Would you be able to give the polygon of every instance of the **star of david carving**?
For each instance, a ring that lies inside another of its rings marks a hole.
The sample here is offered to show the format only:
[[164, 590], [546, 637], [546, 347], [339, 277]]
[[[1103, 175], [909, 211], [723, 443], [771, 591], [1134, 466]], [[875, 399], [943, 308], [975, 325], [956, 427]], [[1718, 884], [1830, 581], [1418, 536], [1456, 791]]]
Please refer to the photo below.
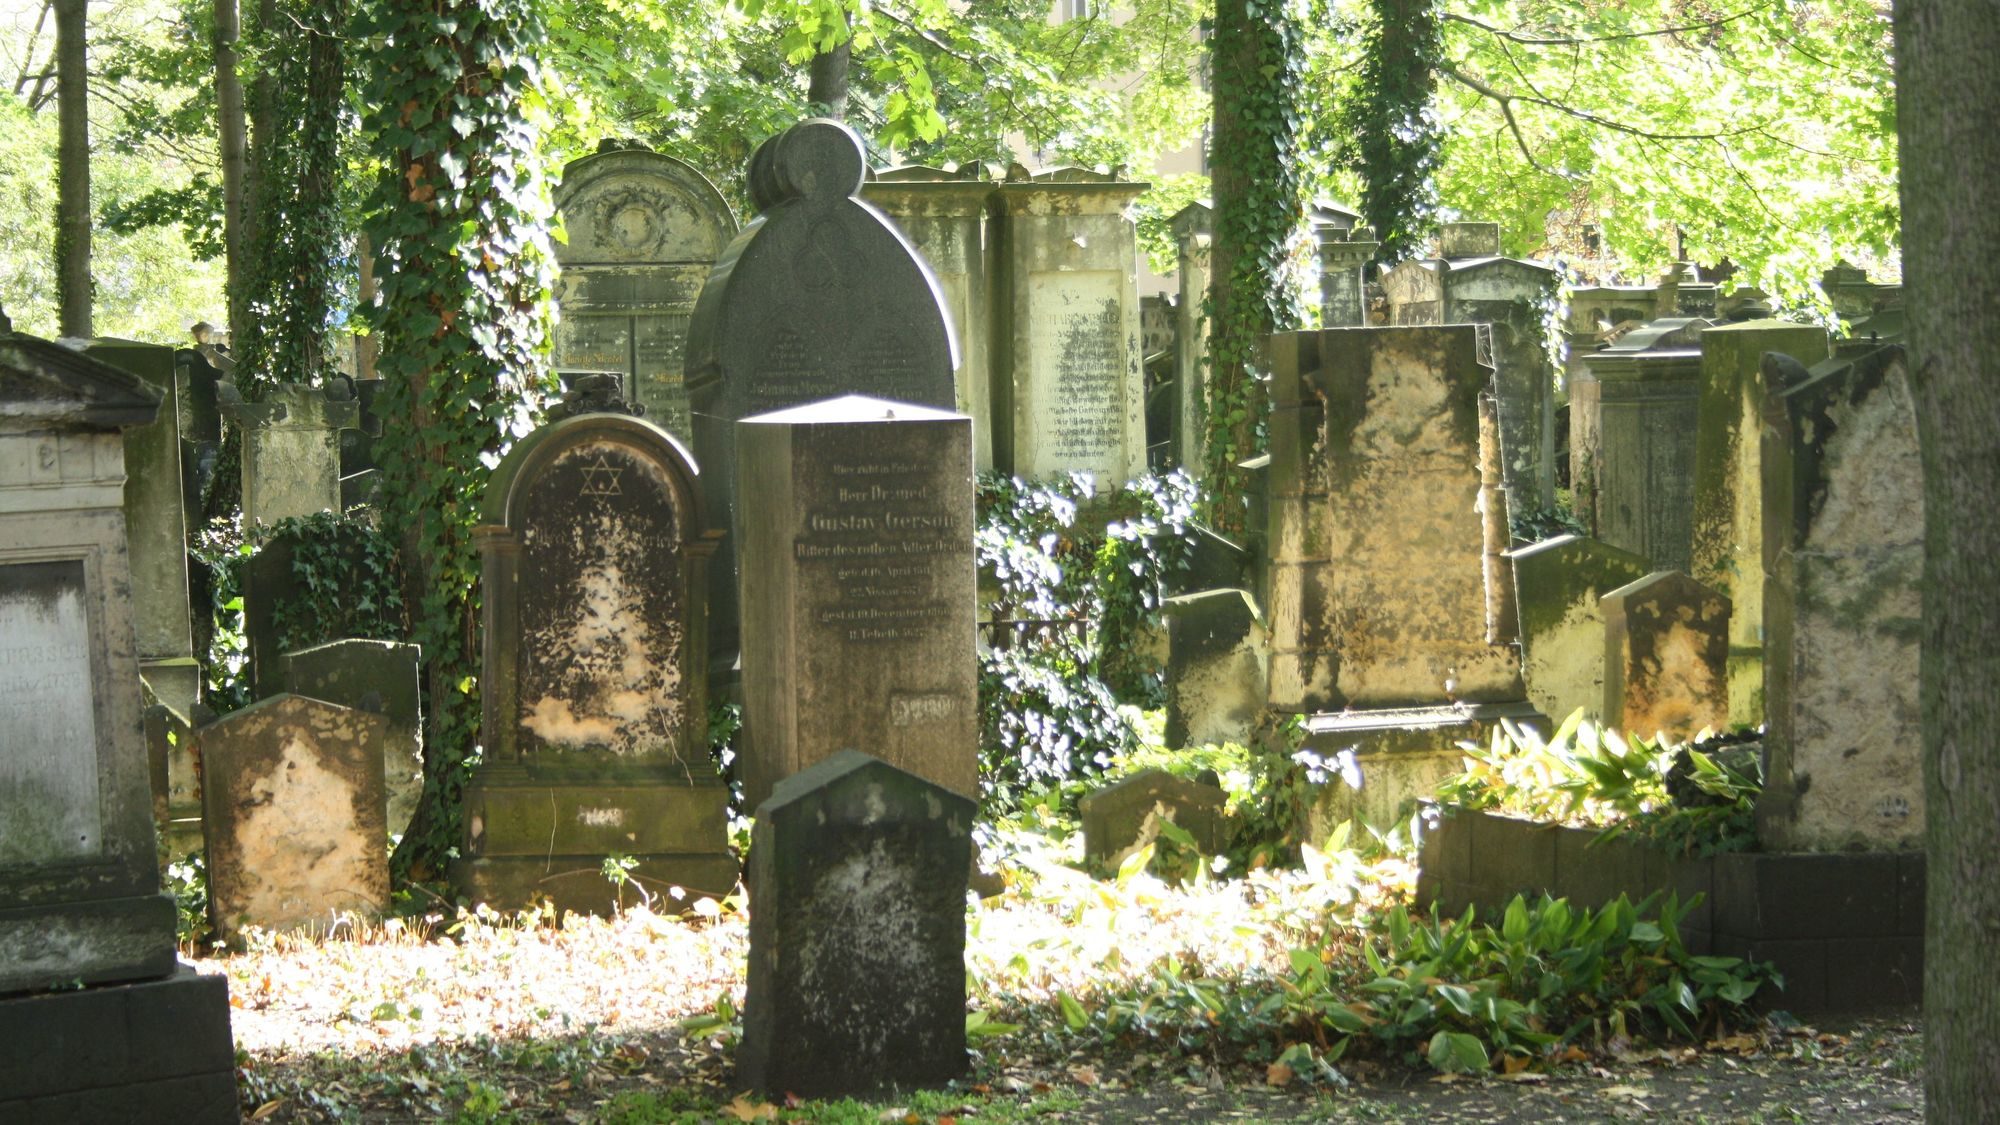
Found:
[[610, 464], [605, 454], [600, 453], [593, 464], [587, 465], [582, 470], [585, 480], [582, 494], [592, 496], [615, 496], [621, 494], [620, 479], [623, 469]]

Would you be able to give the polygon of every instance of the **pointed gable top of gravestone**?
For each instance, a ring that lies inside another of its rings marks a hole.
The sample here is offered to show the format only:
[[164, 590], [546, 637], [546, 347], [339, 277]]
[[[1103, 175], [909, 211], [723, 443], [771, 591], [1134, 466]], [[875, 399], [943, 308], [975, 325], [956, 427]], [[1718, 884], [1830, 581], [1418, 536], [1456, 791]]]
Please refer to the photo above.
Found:
[[887, 400], [865, 395], [847, 395], [756, 415], [741, 421], [757, 424], [834, 424], [907, 420], [937, 421], [965, 417], [957, 412], [910, 403]]
[[47, 427], [108, 430], [150, 424], [157, 416], [163, 393], [126, 370], [57, 342], [10, 331], [0, 335], [0, 422]]
[[[934, 818], [954, 814], [964, 818], [967, 824], [977, 802], [948, 788], [868, 754], [847, 748], [776, 783], [769, 797], [758, 805], [755, 815], [759, 824], [783, 819], [795, 811], [795, 806], [823, 808], [830, 803], [846, 803], [841, 798], [871, 784], [890, 784], [902, 789], [919, 788], [935, 798], [931, 814]], [[892, 811], [864, 798], [855, 810], [865, 824], [870, 816], [880, 817]]]

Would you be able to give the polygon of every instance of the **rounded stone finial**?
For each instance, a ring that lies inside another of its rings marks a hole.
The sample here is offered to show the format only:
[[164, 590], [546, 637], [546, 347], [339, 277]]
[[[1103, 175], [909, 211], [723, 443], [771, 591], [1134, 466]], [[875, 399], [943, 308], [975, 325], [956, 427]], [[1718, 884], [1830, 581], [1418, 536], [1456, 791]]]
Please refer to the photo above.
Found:
[[814, 118], [796, 125], [783, 134], [774, 154], [777, 176], [793, 195], [809, 198], [847, 198], [859, 193], [866, 173], [865, 154], [859, 137], [845, 125], [832, 119]]

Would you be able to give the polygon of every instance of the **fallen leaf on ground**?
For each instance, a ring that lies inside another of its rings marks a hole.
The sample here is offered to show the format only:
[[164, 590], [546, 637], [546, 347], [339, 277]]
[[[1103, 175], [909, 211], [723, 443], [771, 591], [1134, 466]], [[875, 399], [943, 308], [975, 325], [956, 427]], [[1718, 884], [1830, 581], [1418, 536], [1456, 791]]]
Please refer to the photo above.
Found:
[[724, 1110], [738, 1121], [775, 1120], [778, 1116], [778, 1108], [774, 1105], [753, 1103], [747, 1095], [739, 1095]]
[[1293, 1068], [1283, 1062], [1273, 1062], [1267, 1067], [1266, 1082], [1270, 1086], [1282, 1087], [1290, 1084], [1295, 1076]]

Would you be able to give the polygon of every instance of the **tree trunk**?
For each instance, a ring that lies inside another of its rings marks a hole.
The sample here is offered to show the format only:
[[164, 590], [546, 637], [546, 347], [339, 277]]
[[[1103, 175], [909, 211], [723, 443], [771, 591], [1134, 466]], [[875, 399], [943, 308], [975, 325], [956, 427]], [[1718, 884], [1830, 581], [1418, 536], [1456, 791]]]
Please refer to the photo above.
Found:
[[824, 116], [845, 121], [847, 114], [852, 37], [830, 49], [815, 54], [810, 65], [808, 101]]
[[1992, 967], [1993, 943], [2000, 938], [2000, 669], [2000, 590], [1993, 582], [1994, 559], [2000, 558], [2000, 523], [1988, 510], [2000, 478], [2000, 258], [2000, 220], [1989, 195], [2000, 176], [2000, 136], [1991, 129], [1992, 106], [2000, 102], [2000, 28], [1990, 0], [1899, 0], [1895, 9], [1895, 56], [1911, 383], [1923, 452], [1926, 533], [1922, 676], [1928, 875], [1924, 1017], [1927, 1119], [1953, 1123], [1989, 1120], [2000, 1099], [2000, 975]]
[[56, 247], [60, 334], [83, 339], [92, 335], [91, 231], [92, 222], [88, 126], [89, 116], [86, 50], [86, 0], [56, 0], [56, 59], [59, 119], [59, 149]]
[[232, 344], [243, 337], [246, 288], [244, 233], [246, 160], [246, 132], [244, 98], [239, 72], [239, 50], [240, 27], [237, 0], [213, 0], [215, 32], [214, 50], [219, 154], [223, 197], [223, 222], [230, 339]]
[[[248, 141], [242, 181], [244, 210], [240, 245], [247, 254], [258, 245], [260, 220], [259, 207], [266, 169], [266, 154], [277, 127], [271, 67], [258, 66], [247, 97]], [[298, 46], [280, 22], [276, 0], [258, 0], [253, 28], [254, 42], [259, 50], [293, 50]]]

